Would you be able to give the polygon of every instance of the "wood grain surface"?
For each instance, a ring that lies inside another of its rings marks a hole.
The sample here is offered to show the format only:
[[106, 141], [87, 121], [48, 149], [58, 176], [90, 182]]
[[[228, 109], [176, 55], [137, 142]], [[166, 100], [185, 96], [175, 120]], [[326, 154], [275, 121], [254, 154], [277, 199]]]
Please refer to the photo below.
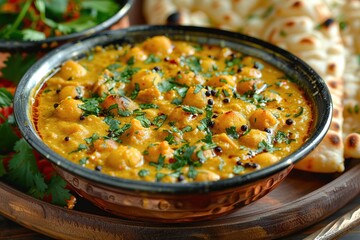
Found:
[[[360, 164], [352, 164], [347, 171], [340, 175], [336, 174], [320, 174], [308, 173], [294, 170], [280, 186], [268, 195], [251, 205], [241, 209], [230, 215], [211, 221], [176, 224], [168, 224], [148, 222], [138, 222], [113, 216], [96, 208], [81, 198], [75, 209], [70, 210], [52, 205], [35, 199], [15, 190], [0, 181], [0, 201], [5, 204], [0, 207], [0, 214], [28, 228], [58, 239], [164, 239], [164, 236], [171, 236], [171, 239], [234, 239], [238, 236], [247, 236], [246, 239], [279, 238], [306, 234], [305, 229], [310, 226], [321, 221], [348, 204], [360, 191]], [[20, 228], [15, 229], [6, 236], [17, 237], [25, 237], [29, 233]], [[27, 236], [37, 240], [39, 235]], [[11, 231], [11, 228], [6, 227], [7, 231]]]

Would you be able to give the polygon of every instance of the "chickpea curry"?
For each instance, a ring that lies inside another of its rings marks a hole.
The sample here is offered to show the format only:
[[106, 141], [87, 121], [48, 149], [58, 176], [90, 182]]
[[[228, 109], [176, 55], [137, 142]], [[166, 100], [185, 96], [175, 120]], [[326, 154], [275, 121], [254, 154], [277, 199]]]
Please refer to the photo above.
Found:
[[119, 46], [96, 47], [84, 58], [77, 61], [71, 60], [65, 62], [55, 74], [46, 81], [37, 94], [33, 109], [33, 122], [39, 134], [45, 143], [57, 153], [77, 164], [117, 177], [146, 181], [175, 182], [215, 181], [249, 173], [270, 166], [297, 149], [307, 140], [312, 124], [313, 115], [312, 108], [302, 89], [281, 71], [259, 59], [249, 56], [225, 47], [172, 40], [165, 36], [156, 36], [134, 45], [126, 44]]

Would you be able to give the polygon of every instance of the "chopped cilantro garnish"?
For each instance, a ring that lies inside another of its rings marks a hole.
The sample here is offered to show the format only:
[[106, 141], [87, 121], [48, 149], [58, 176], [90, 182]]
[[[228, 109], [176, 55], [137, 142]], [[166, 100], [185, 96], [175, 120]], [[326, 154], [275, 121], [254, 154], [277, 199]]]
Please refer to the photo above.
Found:
[[142, 126], [146, 128], [149, 128], [151, 126], [151, 122], [148, 118], [147, 119], [145, 115], [141, 115], [134, 118], [138, 120], [139, 120]]
[[114, 71], [121, 67], [120, 63], [115, 63], [113, 64], [112, 64], [108, 66], [107, 67], [108, 70], [113, 71]]
[[203, 110], [193, 106], [184, 106], [182, 107], [183, 111], [190, 112], [192, 114], [203, 114]]
[[158, 105], [154, 104], [149, 103], [151, 104], [141, 104], [138, 106], [142, 109], [157, 109], [160, 107]]
[[79, 160], [79, 164], [83, 166], [87, 164], [88, 162], [88, 157], [84, 157]]
[[192, 92], [195, 94], [199, 93], [203, 87], [201, 84], [197, 84], [195, 87], [194, 91]]
[[239, 165], [235, 165], [233, 168], [233, 173], [235, 174], [239, 174], [245, 170], [243, 166]]
[[173, 99], [171, 103], [177, 105], [181, 105], [182, 103], [182, 99], [178, 98], [174, 98], [176, 99]]
[[240, 136], [238, 132], [237, 131], [235, 126], [231, 126], [230, 128], [226, 128], [226, 131], [227, 135], [234, 139], [238, 139]]
[[289, 144], [293, 141], [295, 141], [295, 139], [290, 139], [286, 133], [281, 131], [278, 131], [275, 136], [274, 138], [274, 142], [279, 143], [281, 143], [286, 142], [284, 143]]
[[146, 60], [144, 62], [147, 64], [152, 63], [156, 63], [161, 61], [161, 59], [153, 54], [150, 54]]
[[159, 128], [163, 125], [167, 118], [167, 115], [163, 114], [165, 115], [160, 115], [154, 118], [152, 122], [152, 124], [153, 124]]
[[94, 98], [83, 99], [84, 104], [80, 105], [77, 106], [84, 111], [84, 116], [91, 115], [99, 116], [99, 115], [101, 112], [100, 102], [102, 100], [99, 98], [94, 97]]
[[146, 169], [142, 169], [138, 172], [138, 176], [143, 177], [148, 176], [150, 173], [150, 171]]
[[140, 87], [138, 83], [135, 83], [135, 88], [131, 94], [130, 97], [133, 101], [137, 96], [140, 90]]
[[303, 113], [304, 108], [300, 106], [299, 109], [299, 110], [295, 115], [294, 113], [294, 117], [298, 117], [302, 115]]
[[110, 116], [106, 116], [108, 117], [105, 117], [103, 121], [109, 126], [109, 130], [110, 132], [114, 132], [118, 130], [119, 130], [120, 121]]
[[150, 165], [151, 166], [157, 167], [156, 168], [157, 171], [161, 170], [164, 166], [164, 164], [165, 156], [163, 156], [160, 154], [158, 158], [158, 161], [156, 162], [151, 162], [149, 163]]
[[280, 150], [280, 148], [273, 147], [272, 145], [264, 140], [260, 142], [258, 146], [258, 150], [256, 151], [260, 152], [264, 151], [269, 152], [271, 153], [275, 151]]
[[183, 65], [187, 65], [191, 71], [192, 71], [196, 74], [200, 73], [202, 70], [202, 68], [200, 62], [200, 58], [196, 56], [191, 56], [187, 57], [181, 57], [181, 64]]
[[78, 151], [88, 150], [89, 149], [87, 145], [85, 144], [79, 144], [77, 149], [69, 153], [69, 154], [71, 153], [80, 152]]
[[189, 132], [193, 130], [191, 126], [187, 125], [189, 126], [186, 126], [180, 131], [185, 132]]
[[130, 116], [132, 113], [131, 111], [126, 109], [127, 110], [118, 109], [118, 112], [119, 116], [126, 117]]
[[195, 168], [194, 166], [190, 165], [189, 170], [187, 176], [190, 178], [195, 179], [198, 174], [198, 172]]
[[85, 142], [90, 145], [94, 143], [94, 142], [100, 138], [100, 136], [98, 134], [94, 133], [91, 137], [87, 138], [84, 139]]

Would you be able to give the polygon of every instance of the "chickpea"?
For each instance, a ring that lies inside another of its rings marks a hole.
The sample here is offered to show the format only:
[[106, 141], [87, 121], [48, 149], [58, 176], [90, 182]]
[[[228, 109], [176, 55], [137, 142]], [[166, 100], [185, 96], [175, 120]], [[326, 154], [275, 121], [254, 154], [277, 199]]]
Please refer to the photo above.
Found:
[[118, 148], [111, 152], [107, 158], [106, 157], [105, 165], [116, 170], [123, 170], [131, 168], [135, 168], [139, 167], [143, 165], [143, 157], [140, 151], [133, 147], [121, 145]]
[[173, 110], [168, 117], [169, 119], [169, 121], [175, 121], [179, 126], [180, 127], [184, 127], [189, 124], [192, 120], [192, 114], [188, 112], [186, 112], [181, 108], [183, 107], [177, 107], [173, 109]]
[[105, 152], [117, 149], [118, 145], [118, 143], [113, 140], [109, 139], [100, 138], [93, 142], [95, 150], [99, 152]]
[[261, 153], [252, 158], [251, 159], [252, 162], [257, 163], [263, 168], [268, 166], [272, 165], [278, 161], [278, 158], [274, 155], [272, 153], [264, 152], [265, 153]]
[[213, 136], [213, 140], [216, 145], [221, 147], [222, 150], [229, 150], [234, 148], [238, 148], [238, 145], [225, 133], [220, 133], [222, 134], [217, 134]]
[[146, 60], [147, 56], [146, 54], [141, 48], [137, 47], [134, 47], [130, 49], [125, 55], [125, 61], [131, 60], [129, 59], [133, 57], [135, 61], [142, 61]]
[[214, 87], [221, 87], [229, 85], [229, 86], [234, 87], [236, 86], [236, 79], [234, 76], [228, 75], [221, 75], [219, 76], [214, 76], [211, 78], [209, 80], [206, 84], [206, 85]]
[[144, 41], [143, 46], [143, 47], [147, 52], [159, 55], [163, 55], [164, 56], [169, 54], [172, 52], [173, 48], [171, 41], [168, 37], [162, 36], [155, 36]]
[[255, 128], [261, 130], [268, 128], [274, 129], [278, 123], [279, 122], [273, 114], [268, 110], [260, 109], [256, 109], [252, 114], [249, 119], [250, 123], [252, 128]]
[[194, 150], [193, 155], [192, 153], [191, 158], [194, 162], [195, 161], [199, 160], [199, 158], [197, 154], [201, 151], [202, 151], [203, 156], [207, 159], [213, 157], [214, 155], [213, 151], [210, 149], [202, 150], [202, 147], [206, 145], [203, 143], [198, 143], [195, 145], [196, 147]]
[[257, 149], [259, 145], [260, 142], [264, 141], [268, 141], [269, 136], [268, 135], [265, 131], [263, 131], [256, 129], [252, 129], [245, 135], [240, 137], [239, 140], [240, 144], [249, 148], [253, 149]]
[[[138, 108], [138, 105], [130, 99], [124, 96], [114, 95], [108, 95], [105, 99], [101, 105], [103, 109], [110, 109], [110, 112], [115, 115], [118, 115], [118, 111], [119, 109], [125, 111], [123, 110], [128, 110], [132, 111]], [[115, 106], [117, 107], [112, 107]]]
[[214, 133], [226, 133], [226, 129], [235, 126], [236, 130], [239, 131], [242, 125], [246, 125], [247, 124], [247, 120], [246, 119], [241, 113], [233, 111], [230, 111], [219, 115], [214, 121], [215, 124], [214, 125], [213, 129]]
[[84, 87], [80, 86], [64, 86], [59, 93], [59, 100], [64, 100], [64, 99], [69, 97], [72, 98], [82, 97], [84, 94]]
[[250, 91], [254, 91], [254, 87], [257, 81], [257, 80], [252, 79], [250, 80], [242, 80], [236, 84], [236, 88], [238, 93], [241, 94], [243, 94]]
[[79, 78], [85, 76], [87, 72], [87, 70], [78, 63], [72, 60], [69, 60], [63, 64], [59, 72], [59, 76], [66, 80], [71, 80], [75, 78]]
[[122, 136], [122, 140], [130, 145], [137, 145], [142, 144], [144, 140], [148, 139], [150, 136], [151, 132], [150, 128], [145, 128], [141, 125], [140, 121], [136, 119], [132, 119], [131, 122], [131, 126]]
[[166, 158], [164, 162], [167, 164], [171, 162], [168, 161], [174, 157], [173, 154], [174, 150], [172, 149], [167, 141], [162, 141], [162, 142], [150, 145], [147, 149], [147, 154], [144, 155], [145, 161], [150, 162], [158, 162], [160, 155]]
[[183, 84], [189, 86], [195, 85], [198, 84], [203, 84], [205, 83], [205, 79], [200, 75], [195, 75], [195, 73], [190, 71], [191, 72], [187, 72], [183, 71], [177, 74], [175, 79], [177, 83]]
[[179, 54], [185, 56], [189, 56], [194, 54], [195, 52], [194, 46], [193, 48], [190, 44], [183, 42], [179, 43], [178, 43], [174, 49], [174, 53]]
[[161, 93], [154, 85], [153, 87], [149, 88], [139, 91], [138, 95], [137, 96], [136, 100], [146, 103], [150, 103], [155, 99], [160, 99], [162, 98]]
[[201, 63], [200, 63], [203, 70], [203, 71], [207, 72], [206, 71], [210, 72], [217, 68], [216, 63], [213, 59], [209, 58], [206, 58], [202, 60]]
[[186, 105], [194, 106], [199, 108], [203, 108], [204, 107], [207, 105], [207, 98], [205, 94], [205, 92], [208, 90], [204, 89], [201, 89], [199, 92], [195, 93], [194, 94], [195, 88], [196, 87], [190, 87], [187, 92], [184, 99], [183, 100], [183, 104]]
[[252, 67], [243, 67], [239, 77], [242, 78], [252, 78], [259, 79], [263, 76], [262, 75], [261, 71]]
[[55, 115], [59, 118], [63, 120], [70, 121], [78, 121], [82, 115], [82, 111], [78, 106], [83, 104], [83, 102], [81, 101], [70, 98], [65, 98], [65, 99], [61, 101], [59, 105], [55, 108]]
[[153, 87], [153, 86], [157, 86], [161, 79], [160, 75], [158, 73], [148, 70], [143, 69], [139, 71], [132, 76], [131, 86], [134, 90], [136, 84], [138, 84], [141, 91], [142, 90], [147, 89]]
[[207, 181], [216, 181], [220, 179], [220, 176], [217, 174], [211, 171], [207, 170], [200, 170], [202, 171], [198, 171], [198, 173], [195, 179], [195, 181], [201, 182], [202, 180], [202, 182]]

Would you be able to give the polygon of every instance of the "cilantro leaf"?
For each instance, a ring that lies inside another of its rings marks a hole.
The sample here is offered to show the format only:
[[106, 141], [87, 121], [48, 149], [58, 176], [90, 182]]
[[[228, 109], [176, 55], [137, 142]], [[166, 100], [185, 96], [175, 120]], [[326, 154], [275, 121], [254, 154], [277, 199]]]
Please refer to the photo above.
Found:
[[51, 179], [47, 189], [46, 194], [51, 195], [52, 199], [52, 203], [54, 204], [63, 206], [67, 204], [67, 200], [69, 200], [71, 196], [70, 192], [69, 190], [65, 188], [67, 184], [60, 176], [56, 175], [51, 178]]
[[147, 64], [152, 63], [156, 63], [161, 61], [161, 59], [153, 54], [150, 54], [146, 60], [143, 62]]
[[151, 123], [153, 124], [159, 128], [163, 125], [167, 118], [167, 115], [163, 114], [165, 115], [160, 115], [154, 118], [153, 122]]
[[112, 0], [82, 0], [81, 3], [82, 8], [87, 9], [95, 10], [99, 12], [106, 13], [108, 13], [110, 16], [115, 14], [119, 9], [120, 8], [116, 1]]
[[149, 128], [151, 126], [151, 122], [148, 118], [147, 119], [145, 115], [139, 115], [141, 116], [137, 116], [135, 119], [139, 120], [142, 126], [146, 128]]
[[5, 107], [11, 106], [13, 99], [13, 95], [9, 92], [8, 92], [6, 88], [0, 88], [0, 108]]
[[100, 104], [101, 99], [97, 98], [89, 98], [87, 99], [83, 99], [84, 103], [85, 104], [78, 105], [79, 108], [84, 111], [84, 115], [86, 116], [89, 115], [93, 115], [97, 116], [101, 113], [101, 109]]
[[277, 148], [273, 146], [273, 145], [269, 143], [264, 140], [262, 140], [258, 145], [258, 150], [256, 151], [260, 152], [264, 151], [272, 153], [273, 152], [278, 150], [282, 150], [279, 148]]
[[237, 131], [235, 126], [231, 126], [230, 128], [226, 128], [226, 134], [232, 138], [234, 139], [238, 139], [240, 136], [238, 132]]
[[192, 72], [198, 73], [202, 71], [202, 68], [200, 62], [200, 58], [196, 56], [192, 56], [185, 58], [186, 59], [181, 58], [182, 62], [182, 64], [187, 65]]
[[135, 88], [131, 94], [130, 97], [133, 101], [137, 96], [140, 90], [140, 87], [138, 83], [135, 83]]
[[24, 139], [20, 139], [20, 140], [16, 142], [14, 149], [15, 153], [9, 163], [8, 179], [17, 186], [22, 187], [26, 189], [30, 189], [34, 183], [34, 174], [39, 173], [34, 155], [32, 149]]
[[195, 168], [195, 167], [191, 165], [189, 168], [189, 170], [187, 176], [190, 178], [195, 179], [198, 174], [198, 172]]
[[152, 103], [148, 104], [140, 104], [139, 107], [144, 110], [145, 109], [157, 109], [160, 107], [158, 105], [154, 104], [150, 104]]
[[13, 83], [18, 84], [22, 77], [29, 68], [35, 63], [37, 59], [35, 55], [36, 54], [28, 54], [24, 56], [19, 53], [14, 53], [16, 54], [11, 54], [4, 63], [5, 63], [5, 67], [1, 69], [2, 74], [3, 78], [13, 82]]
[[15, 144], [19, 139], [19, 138], [14, 132], [14, 131], [8, 121], [7, 121], [2, 124], [0, 124], [0, 137], [1, 135], [0, 142], [0, 153], [6, 153], [10, 152], [13, 148]]
[[35, 41], [44, 40], [46, 37], [44, 33], [42, 32], [30, 29], [25, 29], [21, 31], [23, 41], [24, 40]]
[[138, 176], [143, 177], [144, 177], [150, 174], [150, 171], [146, 169], [142, 169], [138, 172]]
[[38, 199], [42, 199], [43, 198], [47, 188], [48, 187], [42, 175], [38, 172], [34, 174], [33, 178], [34, 182], [33, 186], [29, 189], [28, 194], [29, 194], [34, 197]]
[[110, 132], [114, 132], [118, 130], [119, 130], [120, 121], [110, 116], [106, 116], [108, 117], [105, 117], [103, 121], [109, 126], [109, 130]]
[[0, 155], [0, 177], [4, 176], [7, 172], [4, 165], [5, 163], [4, 164], [4, 159], [7, 157], [5, 156]]
[[182, 109], [183, 111], [188, 112], [192, 114], [202, 114], [203, 112], [203, 110], [193, 106], [183, 106]]
[[235, 174], [239, 174], [243, 171], [245, 170], [243, 166], [239, 165], [235, 165], [233, 168], [233, 173]]

